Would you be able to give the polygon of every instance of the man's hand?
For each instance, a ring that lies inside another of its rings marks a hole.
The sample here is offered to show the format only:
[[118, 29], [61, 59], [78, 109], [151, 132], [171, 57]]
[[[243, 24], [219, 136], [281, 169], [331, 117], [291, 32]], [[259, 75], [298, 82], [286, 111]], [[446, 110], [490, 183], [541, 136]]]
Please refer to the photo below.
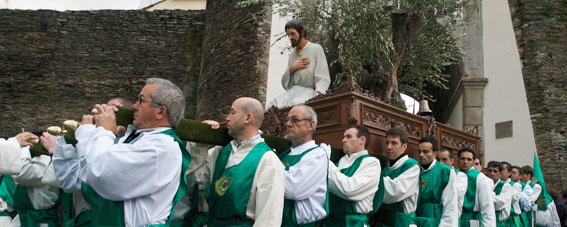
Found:
[[93, 124], [94, 122], [94, 117], [91, 115], [83, 115], [82, 118], [81, 125], [89, 124]]
[[296, 60], [296, 61], [292, 66], [290, 69], [290, 74], [293, 74], [295, 71], [306, 68], [309, 64], [310, 62], [309, 58], [303, 58]]
[[98, 126], [104, 127], [107, 130], [111, 131], [114, 133], [118, 133], [118, 129], [117, 129], [115, 112], [117, 112], [118, 108], [114, 106], [109, 106], [105, 104], [99, 105], [101, 104], [98, 104], [94, 106], [98, 111], [100, 113], [94, 116], [95, 124], [98, 128]]
[[316, 91], [313, 96], [313, 98], [319, 96], [321, 93], [318, 91]]
[[54, 153], [54, 149], [56, 144], [56, 139], [57, 137], [50, 134], [46, 132], [43, 132], [42, 137], [41, 135], [40, 140], [43, 146], [48, 152], [50, 155]]
[[217, 121], [211, 120], [205, 120], [201, 122], [207, 124], [213, 129], [217, 129], [221, 126], [220, 125]]
[[17, 134], [15, 137], [22, 148], [23, 147], [30, 146], [34, 145], [29, 141], [33, 139], [37, 139], [39, 138], [35, 135], [29, 132], [24, 132]]

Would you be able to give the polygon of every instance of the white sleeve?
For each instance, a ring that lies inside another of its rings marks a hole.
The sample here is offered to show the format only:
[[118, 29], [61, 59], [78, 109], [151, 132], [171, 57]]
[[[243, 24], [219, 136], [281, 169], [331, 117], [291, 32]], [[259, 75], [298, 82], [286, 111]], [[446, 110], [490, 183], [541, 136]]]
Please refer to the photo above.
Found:
[[391, 177], [385, 176], [383, 177], [384, 185], [384, 195], [383, 202], [389, 204], [399, 202], [409, 197], [414, 193], [411, 192], [418, 187], [420, 169], [419, 165], [414, 165], [407, 170], [403, 173], [394, 179], [389, 178]]
[[561, 227], [561, 223], [558, 215], [556, 206], [553, 200], [548, 206], [548, 211], [550, 212], [552, 225], [554, 227]]
[[326, 91], [329, 87], [331, 81], [330, 79], [330, 75], [327, 62], [326, 57], [322, 48], [322, 47], [318, 46], [321, 48], [317, 48], [316, 54], [316, 58], [317, 62], [315, 62], [311, 61], [311, 64], [316, 63], [317, 64], [315, 68], [314, 76], [313, 80], [315, 85], [315, 91], [317, 91], [323, 94], [325, 94]]
[[22, 167], [20, 173], [13, 179], [21, 185], [28, 186], [41, 186], [41, 180], [44, 176], [45, 172], [51, 161], [51, 157], [47, 155], [43, 155], [37, 156], [32, 158], [30, 152], [29, 147], [21, 148], [21, 157]]
[[12, 137], [7, 140], [3, 139], [0, 139], [0, 175], [16, 175], [20, 172], [22, 165], [20, 157], [20, 150], [21, 148], [19, 143], [15, 137]]
[[482, 216], [481, 226], [485, 226], [488, 227], [492, 226], [496, 226], [496, 221], [494, 205], [493, 196], [493, 185], [494, 185], [493, 181], [482, 174], [479, 174], [477, 178], [477, 184], [476, 188], [478, 197], [476, 202], [479, 202], [480, 208], [480, 212]]
[[60, 187], [56, 179], [55, 173], [54, 172], [53, 163], [52, 161], [46, 169], [43, 177], [41, 180], [41, 184], [46, 185], [47, 185], [58, 188]]
[[359, 167], [353, 175], [354, 176], [349, 177], [340, 172], [339, 168], [335, 166], [332, 162], [329, 162], [329, 167], [328, 186], [329, 192], [343, 199], [353, 201], [358, 201], [368, 197], [375, 193], [378, 188], [381, 170], [379, 160], [373, 157], [369, 157], [362, 160]]
[[275, 153], [269, 150], [261, 159], [255, 173], [255, 186], [254, 190], [256, 191], [255, 199], [254, 220], [254, 226], [262, 227], [263, 226], [280, 226], [282, 221], [285, 187], [285, 169], [281, 162]]
[[[84, 148], [77, 146], [79, 154], [86, 153], [86, 182], [99, 194], [103, 197], [112, 200], [118, 201], [131, 199], [152, 194], [160, 190], [173, 181], [178, 181], [179, 174], [181, 171], [181, 164], [182, 158], [179, 146], [170, 136], [161, 134], [143, 133], [135, 143], [131, 144], [122, 143], [114, 144], [115, 140], [115, 136], [111, 131], [105, 130], [101, 127], [97, 127], [102, 129], [97, 131], [85, 145]], [[80, 150], [85, 148], [85, 152]]]
[[528, 185], [526, 185], [523, 190], [521, 196], [521, 206], [523, 211], [530, 211], [532, 210], [531, 201], [532, 188]]
[[322, 179], [327, 179], [328, 160], [326, 152], [322, 149], [318, 148], [311, 151], [302, 158], [301, 161], [290, 167], [286, 172], [285, 198], [293, 200], [302, 200], [310, 197], [314, 193], [315, 193], [320, 186], [316, 183], [312, 182], [318, 182]]
[[443, 211], [439, 226], [443, 226], [450, 227], [458, 226], [459, 219], [458, 200], [458, 196], [455, 183], [456, 181], [456, 175], [454, 171], [450, 169], [450, 175], [449, 180], [447, 184], [442, 193], [441, 202], [443, 206]]
[[496, 195], [493, 191], [494, 201], [494, 207], [495, 211], [501, 211], [500, 217], [496, 217], [497, 221], [501, 219], [505, 220], [509, 217], [511, 209], [511, 202], [513, 189], [511, 185], [505, 182], [499, 195]]
[[[79, 177], [81, 173], [85, 173], [84, 165], [81, 164], [77, 151], [73, 145], [66, 143], [63, 137], [57, 137], [56, 143], [53, 155], [53, 168], [56, 178], [59, 183], [61, 188], [69, 192], [80, 192], [81, 188], [82, 180], [83, 179]], [[80, 158], [82, 158], [84, 162], [84, 156]]]
[[532, 192], [530, 200], [532, 205], [536, 204], [536, 202], [542, 190], [542, 186], [536, 183], [532, 189]]
[[466, 174], [462, 172], [459, 172], [456, 176], [455, 187], [457, 192], [458, 212], [459, 219], [462, 213], [462, 208], [464, 203], [464, 199], [468, 186], [468, 179]]

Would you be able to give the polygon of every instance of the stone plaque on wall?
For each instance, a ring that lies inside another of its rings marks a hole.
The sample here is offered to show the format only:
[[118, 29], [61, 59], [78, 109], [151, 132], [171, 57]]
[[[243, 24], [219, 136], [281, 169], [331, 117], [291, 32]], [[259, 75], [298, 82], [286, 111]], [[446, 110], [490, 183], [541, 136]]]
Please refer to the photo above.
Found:
[[506, 121], [504, 122], [500, 122], [495, 124], [495, 131], [496, 139], [511, 137], [513, 136], [513, 126], [512, 121]]

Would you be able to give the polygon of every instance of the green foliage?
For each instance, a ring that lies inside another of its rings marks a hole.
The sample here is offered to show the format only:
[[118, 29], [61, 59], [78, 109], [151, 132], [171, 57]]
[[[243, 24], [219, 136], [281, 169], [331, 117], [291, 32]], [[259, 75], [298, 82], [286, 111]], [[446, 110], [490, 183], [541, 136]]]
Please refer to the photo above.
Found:
[[[462, 4], [459, 0], [394, 0], [273, 0], [276, 11], [283, 15], [300, 18], [308, 28], [308, 39], [321, 44], [324, 48], [331, 65], [338, 69], [334, 85], [340, 84], [344, 76], [350, 74], [354, 75], [365, 89], [369, 89], [379, 97], [389, 99], [388, 95], [394, 96], [399, 92], [406, 93], [418, 99], [423, 97], [433, 99], [424, 89], [429, 86], [445, 89], [449, 75], [445, 75], [443, 71], [447, 66], [458, 63], [461, 54], [456, 44], [456, 38], [452, 31], [461, 14]], [[395, 12], [406, 14], [408, 19], [400, 26], [393, 26], [392, 16]], [[400, 39], [394, 40], [393, 33], [402, 31], [408, 34]], [[393, 93], [383, 93], [382, 89], [394, 86]], [[264, 2], [270, 0], [243, 0], [243, 2]]]

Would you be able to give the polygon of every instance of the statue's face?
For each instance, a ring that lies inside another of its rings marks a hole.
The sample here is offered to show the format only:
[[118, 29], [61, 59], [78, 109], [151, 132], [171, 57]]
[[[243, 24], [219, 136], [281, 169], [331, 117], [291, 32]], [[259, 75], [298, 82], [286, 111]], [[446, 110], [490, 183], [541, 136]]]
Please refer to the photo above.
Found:
[[301, 34], [295, 29], [293, 28], [289, 28], [285, 30], [288, 37], [290, 40], [292, 47], [296, 47], [298, 45], [302, 38]]

